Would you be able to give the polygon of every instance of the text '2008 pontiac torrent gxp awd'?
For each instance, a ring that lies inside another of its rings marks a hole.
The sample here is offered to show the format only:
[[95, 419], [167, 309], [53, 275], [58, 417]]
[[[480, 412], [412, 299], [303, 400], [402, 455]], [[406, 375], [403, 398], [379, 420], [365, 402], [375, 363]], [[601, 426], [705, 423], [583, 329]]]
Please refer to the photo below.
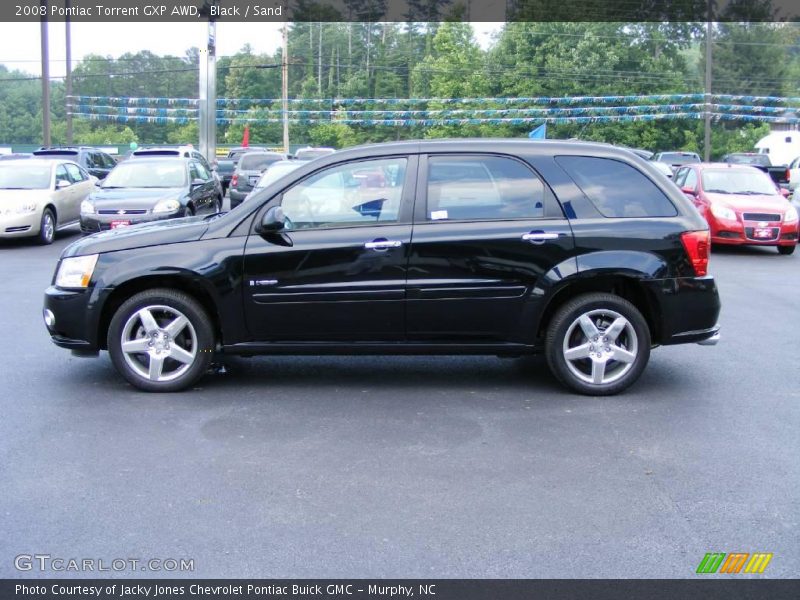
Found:
[[131, 384], [148, 391], [177, 391], [193, 384], [207, 371], [215, 355], [302, 354], [478, 354], [513, 356], [544, 352], [554, 376], [576, 392], [597, 395], [614, 394], [638, 379], [656, 345], [717, 342], [720, 304], [714, 279], [707, 274], [709, 240], [708, 225], [688, 199], [659, 171], [630, 152], [607, 145], [564, 142], [478, 139], [392, 143], [354, 148], [312, 161], [257, 191], [249, 201], [223, 215], [177, 219], [101, 233], [74, 242], [64, 250], [45, 296], [44, 320], [54, 343], [84, 355], [107, 349], [117, 369]]

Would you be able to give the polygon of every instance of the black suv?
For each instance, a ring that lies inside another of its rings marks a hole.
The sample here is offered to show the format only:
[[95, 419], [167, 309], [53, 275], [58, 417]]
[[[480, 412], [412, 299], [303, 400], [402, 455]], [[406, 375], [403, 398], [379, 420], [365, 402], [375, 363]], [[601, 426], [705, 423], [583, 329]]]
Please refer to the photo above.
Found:
[[117, 164], [114, 158], [110, 155], [100, 150], [90, 147], [52, 146], [42, 147], [33, 152], [33, 156], [45, 158], [50, 157], [61, 158], [65, 158], [77, 163], [85, 169], [93, 176], [102, 181]]
[[514, 356], [543, 352], [554, 375], [575, 391], [595, 395], [613, 394], [627, 388], [642, 374], [654, 346], [694, 342], [716, 344], [720, 303], [714, 279], [707, 274], [709, 239], [706, 222], [680, 190], [650, 164], [631, 152], [605, 145], [548, 141], [467, 139], [392, 143], [354, 148], [309, 162], [264, 188], [231, 213], [175, 220], [98, 234], [74, 242], [64, 250], [45, 298], [44, 320], [54, 343], [84, 355], [107, 349], [117, 370], [132, 384], [147, 391], [173, 391], [189, 387], [208, 370], [215, 354], [476, 354]]

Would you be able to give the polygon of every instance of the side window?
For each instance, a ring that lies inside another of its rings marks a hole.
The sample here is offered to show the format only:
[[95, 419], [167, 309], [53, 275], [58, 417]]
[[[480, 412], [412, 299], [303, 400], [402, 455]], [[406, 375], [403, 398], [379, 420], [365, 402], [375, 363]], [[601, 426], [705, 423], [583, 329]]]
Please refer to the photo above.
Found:
[[502, 219], [526, 219], [544, 217], [544, 186], [540, 179], [526, 166], [510, 158], [490, 156], [431, 156], [428, 162], [427, 219], [433, 221], [441, 220]]
[[681, 185], [681, 187], [689, 187], [693, 189], [697, 189], [698, 180], [696, 172], [694, 169], [687, 169], [687, 174], [684, 181]]
[[64, 166], [66, 170], [70, 180], [74, 183], [78, 183], [85, 180], [82, 174], [80, 169], [77, 165], [66, 163]]
[[85, 152], [84, 157], [86, 168], [91, 169], [98, 168], [102, 168], [102, 164], [97, 158], [97, 153], [93, 152]]
[[109, 169], [114, 167], [116, 164], [114, 160], [110, 155], [104, 153], [98, 155], [100, 157], [102, 166]]
[[68, 184], [72, 184], [72, 182], [68, 175], [64, 165], [62, 164], [56, 168], [55, 183], [57, 187], [60, 181], [64, 181], [68, 183]]
[[190, 179], [192, 182], [197, 179], [204, 179], [200, 175], [198, 168], [198, 164], [192, 160], [190, 163]]
[[208, 181], [211, 177], [209, 173], [202, 163], [198, 162], [195, 165], [199, 177], [205, 181]]
[[678, 170], [675, 174], [673, 178], [674, 183], [679, 187], [682, 187], [684, 179], [685, 179], [687, 174], [688, 168], [684, 167]]
[[660, 217], [677, 215], [676, 208], [662, 190], [636, 168], [619, 160], [584, 156], [558, 156], [554, 159], [568, 174], [600, 213], [606, 217]]
[[311, 176], [285, 192], [281, 203], [284, 213], [294, 229], [370, 225], [397, 222], [400, 208], [407, 164], [407, 158], [384, 159], [359, 161], [328, 168]]

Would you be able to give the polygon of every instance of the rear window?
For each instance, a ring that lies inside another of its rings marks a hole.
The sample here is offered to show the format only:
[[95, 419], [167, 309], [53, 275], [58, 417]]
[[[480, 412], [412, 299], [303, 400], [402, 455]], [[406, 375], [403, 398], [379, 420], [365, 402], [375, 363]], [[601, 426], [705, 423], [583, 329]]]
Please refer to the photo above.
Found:
[[669, 199], [649, 178], [632, 166], [617, 160], [604, 158], [577, 156], [557, 156], [556, 161], [568, 174], [604, 217], [664, 217], [677, 215], [677, 210]]
[[260, 154], [249, 153], [242, 156], [239, 162], [239, 166], [240, 170], [251, 171], [264, 171], [269, 165], [282, 159], [280, 155]]
[[765, 166], [772, 166], [768, 155], [762, 154], [734, 154], [728, 156], [726, 162], [733, 164], [741, 164]]
[[697, 163], [701, 162], [699, 156], [693, 153], [662, 153], [660, 160], [675, 165], [679, 165]]

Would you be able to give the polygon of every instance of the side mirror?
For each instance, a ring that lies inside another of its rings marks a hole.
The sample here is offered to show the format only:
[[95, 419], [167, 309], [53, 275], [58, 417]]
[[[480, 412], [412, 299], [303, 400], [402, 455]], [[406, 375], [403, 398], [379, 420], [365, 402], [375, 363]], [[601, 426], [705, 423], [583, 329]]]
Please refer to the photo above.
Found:
[[697, 191], [693, 188], [689, 186], [685, 186], [680, 189], [683, 193], [693, 197], [697, 196]]
[[784, 188], [779, 188], [779, 191], [781, 195], [785, 198], [789, 198], [791, 195], [790, 191], [788, 189]]
[[201, 179], [197, 178], [191, 181], [191, 187], [194, 188], [201, 186], [205, 184], [205, 181]]
[[71, 184], [70, 182], [62, 179], [63, 180], [59, 180], [56, 184], [56, 189], [59, 190], [64, 189], [70, 186]]
[[286, 227], [286, 218], [283, 210], [280, 206], [276, 206], [269, 209], [263, 216], [260, 224], [258, 230], [259, 233], [281, 233]]

